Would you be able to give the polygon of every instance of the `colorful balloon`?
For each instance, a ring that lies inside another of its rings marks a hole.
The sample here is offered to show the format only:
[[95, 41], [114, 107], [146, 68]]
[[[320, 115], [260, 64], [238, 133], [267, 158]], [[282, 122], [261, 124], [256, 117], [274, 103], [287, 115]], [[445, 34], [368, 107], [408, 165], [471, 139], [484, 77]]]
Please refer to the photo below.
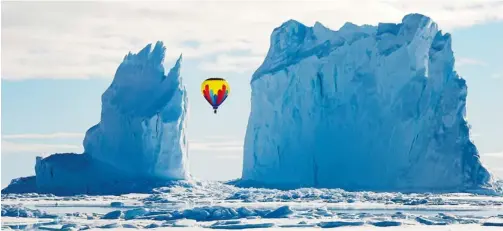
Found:
[[215, 115], [217, 112], [217, 110], [220, 105], [225, 101], [229, 94], [230, 90], [229, 84], [228, 83], [225, 79], [221, 78], [207, 78], [202, 84], [202, 93], [207, 102], [213, 107]]

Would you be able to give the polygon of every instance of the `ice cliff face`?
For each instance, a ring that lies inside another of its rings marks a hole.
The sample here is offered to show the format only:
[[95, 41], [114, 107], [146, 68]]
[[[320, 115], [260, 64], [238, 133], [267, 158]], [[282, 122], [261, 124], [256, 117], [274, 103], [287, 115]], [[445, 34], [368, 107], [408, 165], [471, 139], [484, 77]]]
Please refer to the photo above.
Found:
[[165, 179], [184, 179], [188, 178], [187, 163], [187, 150], [185, 134], [187, 106], [185, 87], [181, 85], [180, 70], [181, 57], [166, 76], [162, 63], [164, 59], [165, 49], [161, 43], [157, 43], [153, 48], [149, 44], [137, 54], [129, 53], [117, 70], [113, 82], [102, 96], [102, 110], [100, 123], [89, 129], [84, 140], [85, 153], [89, 154], [93, 159], [109, 164], [127, 175]]
[[30, 177], [26, 180], [13, 182], [3, 193], [17, 192], [28, 187], [36, 188], [38, 193], [52, 193], [58, 195], [87, 194], [116, 194], [132, 192], [147, 192], [151, 188], [171, 180], [189, 179], [187, 144], [185, 134], [187, 107], [187, 98], [185, 88], [181, 81], [180, 72], [181, 56], [166, 76], [163, 65], [165, 48], [160, 41], [153, 46], [149, 44], [137, 54], [128, 53], [118, 68], [111, 84], [102, 96], [102, 104], [101, 121], [87, 131], [83, 144], [85, 149], [84, 154], [54, 154], [46, 158], [37, 158], [35, 169], [36, 173], [35, 182]]
[[411, 14], [404, 17], [401, 23], [381, 23], [377, 26], [357, 26], [348, 22], [338, 31], [332, 31], [317, 23], [312, 27], [307, 27], [298, 22], [290, 20], [274, 30], [271, 37], [271, 45], [265, 60], [252, 77], [252, 106], [245, 141], [242, 180], [255, 185], [280, 188], [313, 187], [341, 188], [351, 190], [418, 191], [460, 191], [490, 187], [491, 176], [480, 162], [478, 152], [469, 137], [469, 127], [465, 119], [465, 109], [467, 90], [465, 80], [459, 77], [453, 69], [454, 61], [450, 35], [442, 33], [430, 18], [417, 14]]

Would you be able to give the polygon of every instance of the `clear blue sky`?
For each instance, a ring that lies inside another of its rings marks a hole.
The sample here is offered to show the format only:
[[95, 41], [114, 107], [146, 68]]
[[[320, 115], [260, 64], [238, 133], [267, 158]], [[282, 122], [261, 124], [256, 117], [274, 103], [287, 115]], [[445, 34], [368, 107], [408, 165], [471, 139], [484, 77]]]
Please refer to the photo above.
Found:
[[[102, 93], [108, 86], [119, 63], [128, 51], [136, 52], [148, 43], [163, 40], [167, 47], [166, 70], [171, 67], [176, 57], [183, 53], [182, 73], [188, 92], [190, 112], [188, 124], [190, 171], [194, 176], [202, 179], [221, 180], [236, 178], [241, 175], [242, 147], [250, 106], [250, 76], [260, 64], [268, 48], [270, 34], [274, 28], [292, 17], [311, 27], [316, 20], [333, 29], [338, 29], [346, 20], [359, 24], [375, 24], [380, 21], [397, 22], [408, 12], [421, 12], [430, 16], [439, 23], [440, 27], [452, 33], [457, 70], [468, 82], [468, 98], [467, 117], [473, 129], [473, 138], [487, 166], [503, 178], [503, 144], [502, 139], [503, 119], [503, 45], [500, 41], [503, 36], [502, 5], [481, 2], [476, 5], [470, 5], [463, 2], [448, 1], [444, 4], [429, 4], [373, 3], [358, 7], [352, 2], [333, 4], [326, 2], [306, 5], [298, 2], [286, 4], [280, 1], [236, 4], [225, 2], [203, 6], [202, 2], [192, 2], [164, 4], [112, 3], [29, 3], [25, 2], [9, 3], [2, 2], [2, 64], [1, 97], [2, 147], [1, 160], [2, 188], [13, 178], [33, 174], [35, 156], [61, 152], [82, 152], [82, 136], [88, 128], [99, 121]], [[231, 95], [215, 116], [199, 92], [201, 81], [212, 76], [226, 77], [232, 88]], [[274, 11], [278, 7], [283, 7], [281, 12]]]

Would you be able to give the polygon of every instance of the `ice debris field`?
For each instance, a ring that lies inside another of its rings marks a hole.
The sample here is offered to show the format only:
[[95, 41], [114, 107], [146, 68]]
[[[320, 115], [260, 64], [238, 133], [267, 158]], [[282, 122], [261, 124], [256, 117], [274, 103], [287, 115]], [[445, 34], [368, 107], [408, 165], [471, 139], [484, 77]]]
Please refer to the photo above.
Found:
[[451, 225], [466, 225], [477, 226], [477, 230], [487, 227], [503, 227], [503, 198], [499, 196], [478, 196], [470, 194], [413, 194], [362, 192], [349, 192], [338, 189], [323, 189], [305, 188], [293, 190], [283, 190], [252, 188], [240, 188], [230, 185], [216, 182], [194, 181], [179, 181], [169, 186], [156, 188], [152, 194], [127, 194], [119, 196], [93, 196], [81, 195], [60, 197], [49, 194], [12, 194], [2, 195], [2, 227], [45, 230], [79, 230], [95, 228], [127, 228], [160, 229], [164, 227], [184, 227], [216, 229], [265, 228], [291, 228], [298, 227], [324, 228], [347, 227], [393, 227], [424, 228]]

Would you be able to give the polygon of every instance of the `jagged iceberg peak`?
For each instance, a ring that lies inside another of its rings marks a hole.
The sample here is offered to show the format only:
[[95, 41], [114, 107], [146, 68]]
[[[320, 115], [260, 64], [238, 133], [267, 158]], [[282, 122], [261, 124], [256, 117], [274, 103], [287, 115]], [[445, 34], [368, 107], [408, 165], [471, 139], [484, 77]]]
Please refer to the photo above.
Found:
[[100, 122], [87, 130], [83, 143], [85, 150], [83, 154], [68, 153], [54, 154], [45, 158], [38, 157], [35, 166], [36, 176], [23, 178], [14, 182], [1, 192], [15, 193], [22, 192], [52, 193], [58, 195], [93, 194], [119, 194], [135, 192], [148, 193], [152, 188], [161, 186], [173, 180], [184, 180], [190, 178], [188, 171], [188, 155], [186, 135], [187, 95], [180, 74], [182, 56], [177, 60], [173, 68], [166, 75], [163, 65], [166, 49], [161, 41], [154, 45], [150, 44], [136, 54], [130, 52], [126, 55], [118, 68], [111, 84], [102, 96], [102, 108]]
[[163, 65], [166, 49], [160, 41], [153, 46], [149, 44], [136, 54], [129, 53], [124, 59], [117, 70], [112, 83], [102, 96], [102, 110], [100, 123], [93, 127], [87, 132], [84, 142], [85, 151], [95, 159], [109, 164], [128, 174], [166, 179], [184, 179], [188, 178], [187, 163], [187, 151], [185, 135], [185, 118], [187, 111], [187, 98], [185, 88], [181, 81], [180, 72], [181, 56], [166, 76]]
[[252, 81], [256, 80], [260, 76], [266, 73], [280, 70], [284, 66], [294, 64], [299, 60], [308, 56], [315, 55], [319, 57], [327, 55], [333, 50], [350, 45], [355, 42], [369, 37], [373, 38], [377, 41], [382, 41], [377, 44], [382, 53], [390, 53], [400, 46], [405, 45], [415, 40], [419, 40], [419, 33], [424, 33], [428, 30], [433, 31], [437, 31], [437, 24], [432, 21], [429, 17], [419, 14], [409, 14], [404, 17], [401, 23], [380, 23], [376, 26], [365, 25], [359, 26], [350, 22], [346, 22], [340, 29], [334, 31], [324, 26], [320, 22], [316, 22], [313, 27], [309, 27], [295, 20], [289, 20], [273, 31], [270, 41], [271, 45], [267, 55], [263, 63], [253, 75]]
[[282, 187], [338, 187], [350, 190], [425, 191], [461, 191], [491, 187], [492, 178], [488, 171], [481, 165], [477, 149], [469, 137], [469, 128], [465, 118], [467, 88], [465, 80], [456, 75], [450, 35], [442, 33], [430, 18], [419, 14], [405, 15], [401, 23], [380, 23], [376, 26], [358, 26], [348, 22], [337, 31], [333, 31], [318, 23], [311, 28], [293, 20], [286, 22], [272, 32], [270, 50], [263, 63], [252, 76], [252, 106], [245, 140], [242, 182], [254, 182], [259, 186]]
[[[133, 113], [139, 116], [150, 117], [159, 111], [168, 103], [176, 89], [180, 83], [180, 74], [181, 56], [166, 76], [163, 64], [166, 49], [161, 42], [157, 42], [153, 48], [151, 43], [136, 54], [129, 53], [124, 59], [117, 70], [111, 85], [107, 91], [103, 94], [102, 99], [103, 106], [113, 105], [124, 113]], [[109, 109], [104, 107], [103, 110]]]

